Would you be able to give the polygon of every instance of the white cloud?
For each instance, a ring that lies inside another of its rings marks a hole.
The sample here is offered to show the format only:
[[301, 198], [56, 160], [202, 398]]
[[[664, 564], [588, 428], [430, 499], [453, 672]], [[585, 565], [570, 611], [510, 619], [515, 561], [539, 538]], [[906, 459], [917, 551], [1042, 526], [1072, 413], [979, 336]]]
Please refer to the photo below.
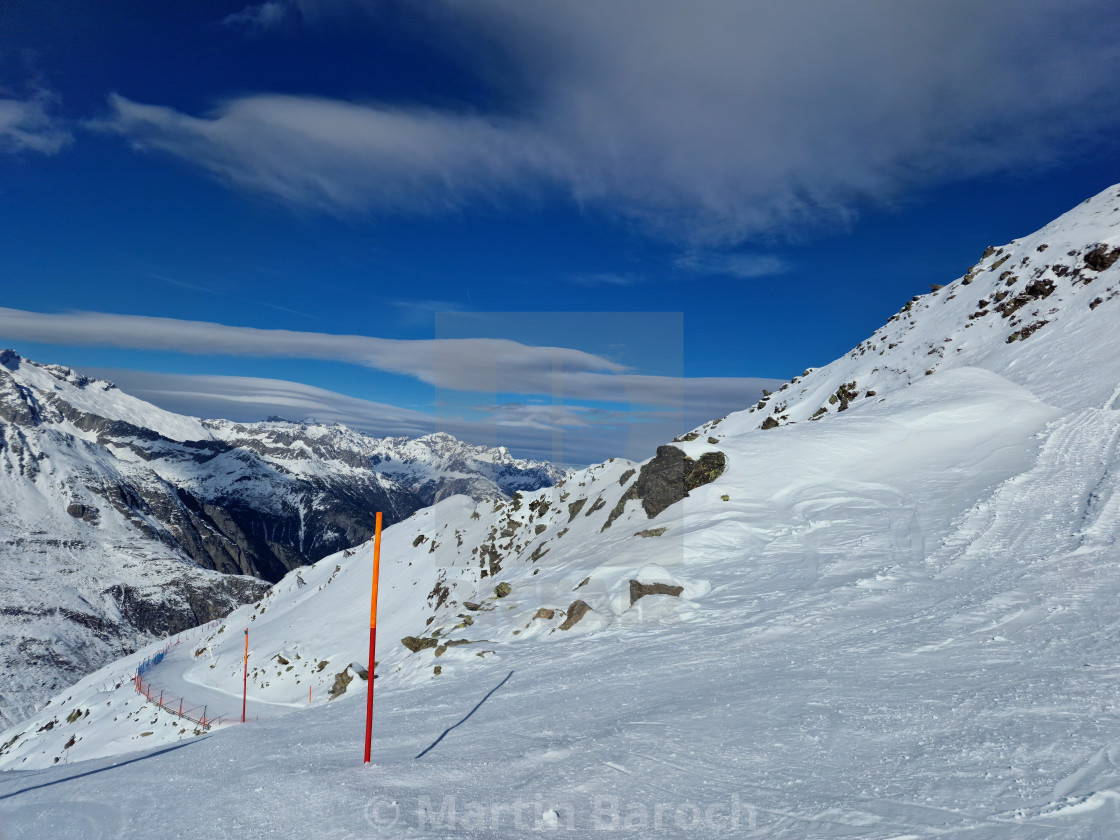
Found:
[[298, 205], [333, 213], [353, 213], [372, 208], [385, 211], [443, 212], [460, 208], [467, 200], [493, 198], [531, 185], [535, 173], [548, 167], [546, 146], [526, 134], [526, 127], [471, 115], [396, 110], [311, 97], [260, 95], [231, 100], [205, 118], [192, 117], [164, 107], [140, 104], [116, 95], [110, 97], [113, 116], [90, 126], [124, 135], [136, 148], [157, 150], [189, 160], [235, 186]]
[[[546, 185], [564, 189], [575, 201], [639, 220], [657, 232], [692, 242], [734, 242], [763, 231], [787, 233], [821, 221], [844, 222], [868, 202], [889, 202], [915, 187], [1043, 163], [1079, 151], [1079, 142], [1115, 134], [1120, 106], [1120, 14], [1112, 0], [940, 0], [936, 2], [789, 0], [780, 3], [704, 0], [689, 3], [609, 2], [556, 3], [545, 0], [447, 0], [411, 7], [439, 45], [457, 44], [502, 97], [506, 78], [517, 106], [495, 116], [289, 96], [253, 95], [231, 99], [201, 118], [116, 97], [106, 126], [136, 143], [192, 161], [239, 188], [331, 212], [437, 210]], [[317, 23], [375, 17], [383, 1], [275, 0], [241, 13], [261, 22], [289, 13]], [[492, 72], [496, 55], [509, 59], [503, 73]]]
[[60, 120], [50, 114], [49, 108], [53, 100], [49, 94], [41, 92], [27, 99], [0, 98], [0, 152], [12, 153], [26, 151], [48, 154], [55, 154], [71, 142], [72, 136]]
[[773, 380], [746, 378], [710, 378], [690, 379], [629, 373], [624, 365], [572, 348], [531, 346], [507, 339], [473, 338], [406, 340], [285, 330], [270, 330], [156, 317], [85, 312], [49, 314], [0, 307], [0, 334], [8, 339], [72, 345], [99, 346], [238, 356], [318, 359], [342, 361], [410, 377], [448, 391], [549, 395], [557, 398], [672, 407], [688, 405], [690, 409], [717, 412], [729, 405], [743, 407], [756, 399], [761, 388], [773, 385]]
[[677, 267], [692, 273], [730, 276], [747, 279], [780, 274], [790, 271], [792, 267], [788, 261], [773, 255], [709, 251], [694, 251], [680, 257], [676, 262]]
[[557, 369], [570, 373], [591, 372], [621, 372], [625, 368], [600, 357], [577, 350], [553, 347], [531, 347], [511, 340], [485, 338], [406, 340], [285, 330], [271, 330], [156, 317], [87, 312], [49, 314], [0, 307], [0, 333], [12, 339], [83, 345], [97, 345], [203, 354], [268, 357], [308, 358], [343, 361], [413, 377], [438, 387], [482, 391], [494, 391], [494, 371], [501, 371], [505, 391], [532, 391]]

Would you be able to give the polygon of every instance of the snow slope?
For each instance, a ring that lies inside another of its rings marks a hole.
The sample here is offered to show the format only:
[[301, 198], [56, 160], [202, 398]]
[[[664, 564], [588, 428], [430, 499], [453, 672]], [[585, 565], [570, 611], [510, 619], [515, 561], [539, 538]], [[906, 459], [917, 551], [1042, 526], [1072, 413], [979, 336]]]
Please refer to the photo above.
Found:
[[[926, 358], [891, 355], [891, 370], [872, 372], [888, 355], [868, 348], [803, 377], [777, 428], [760, 429], [761, 408], [708, 424], [639, 465], [618, 459], [577, 473], [558, 486], [486, 504], [451, 497], [386, 530], [383, 544], [374, 766], [360, 767], [371, 544], [325, 558], [172, 653], [149, 674], [151, 682], [237, 703], [244, 627], [250, 628], [250, 697], [261, 720], [197, 735], [111, 679], [136, 665], [127, 659], [64, 692], [41, 714], [0, 736], [0, 831], [14, 837], [512, 837], [547, 828], [578, 835], [605, 828], [632, 837], [1091, 838], [1113, 836], [1120, 813], [1120, 548], [1120, 412], [1117, 407], [1120, 314], [1107, 292], [1120, 281], [1115, 262], [1084, 281], [1049, 293], [1050, 324], [1008, 344], [1005, 329], [950, 324], [938, 295], [994, 295], [1008, 280], [989, 270], [925, 299], [909, 323], [888, 325], [910, 338], [985, 336], [925, 376]], [[1059, 220], [1078, 248], [1117, 241], [1116, 187]], [[862, 375], [876, 395], [854, 397], [826, 397]], [[1046, 340], [1055, 357], [1031, 355]], [[823, 420], [805, 422], [823, 404]]]

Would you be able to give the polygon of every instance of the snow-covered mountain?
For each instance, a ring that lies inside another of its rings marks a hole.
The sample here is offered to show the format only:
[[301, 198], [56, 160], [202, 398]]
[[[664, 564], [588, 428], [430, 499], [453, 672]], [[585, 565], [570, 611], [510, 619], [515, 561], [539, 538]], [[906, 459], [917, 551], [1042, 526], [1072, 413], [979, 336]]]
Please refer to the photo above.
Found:
[[563, 474], [550, 464], [513, 459], [506, 450], [472, 446], [440, 433], [417, 439], [373, 439], [344, 427], [278, 421], [250, 424], [196, 419], [167, 412], [119, 391], [112, 383], [87, 378], [65, 367], [35, 364], [10, 351], [0, 352], [0, 574], [5, 582], [0, 598], [0, 721], [17, 721], [55, 690], [150, 639], [202, 623], [256, 597], [288, 571], [364, 540], [372, 533], [372, 513], [380, 509], [391, 524], [449, 493], [462, 492], [477, 498], [508, 498], [508, 493], [549, 484]]
[[[937, 373], [968, 366], [989, 370], [1032, 391], [1039, 399], [1070, 408], [1102, 406], [1115, 398], [1114, 390], [1120, 382], [1120, 354], [1106, 352], [1120, 287], [1115, 269], [1120, 253], [1120, 205], [1114, 188], [1089, 199], [1033, 234], [999, 247], [991, 246], [961, 278], [910, 300], [880, 329], [841, 358], [820, 369], [805, 371], [751, 409], [765, 427], [825, 418], [871, 398], [879, 398]], [[710, 423], [696, 430], [699, 435], [714, 425]]]
[[[655, 836], [1092, 838], [1111, 835], [1120, 816], [1120, 676], [1120, 185], [1079, 206], [1036, 234], [991, 251], [968, 274], [915, 301], [851, 354], [796, 379], [757, 407], [705, 424], [638, 464], [615, 459], [509, 500], [446, 499], [387, 529], [382, 550], [374, 768], [360, 766], [365, 670], [372, 544], [367, 542], [288, 575], [262, 598], [177, 645], [145, 677], [157, 688], [226, 714], [239, 710], [244, 627], [249, 631], [249, 726], [217, 726], [209, 738], [137, 694], [126, 678], [155, 647], [114, 663], [55, 697], [45, 711], [0, 736], [0, 817], [16, 828], [87, 826], [128, 836], [519, 836], [535, 828]], [[134, 825], [130, 818], [156, 800], [175, 819]], [[121, 752], [153, 747], [141, 763], [114, 762]], [[52, 765], [89, 759], [81, 770]]]

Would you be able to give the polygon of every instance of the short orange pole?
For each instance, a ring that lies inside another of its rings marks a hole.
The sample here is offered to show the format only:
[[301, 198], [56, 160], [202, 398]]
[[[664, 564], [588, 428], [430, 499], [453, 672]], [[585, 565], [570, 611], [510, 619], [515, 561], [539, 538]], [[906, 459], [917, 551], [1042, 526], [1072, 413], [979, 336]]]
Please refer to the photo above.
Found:
[[245, 628], [245, 635], [244, 667], [243, 690], [243, 706], [241, 723], [244, 723], [246, 715], [247, 686], [247, 670], [248, 648], [248, 628]]
[[372, 587], [369, 651], [365, 742], [364, 763], [369, 763], [371, 758], [372, 720], [374, 694], [375, 646], [377, 605], [379, 570], [379, 559], [382, 523], [382, 512], [377, 512], [375, 520], [375, 530]]

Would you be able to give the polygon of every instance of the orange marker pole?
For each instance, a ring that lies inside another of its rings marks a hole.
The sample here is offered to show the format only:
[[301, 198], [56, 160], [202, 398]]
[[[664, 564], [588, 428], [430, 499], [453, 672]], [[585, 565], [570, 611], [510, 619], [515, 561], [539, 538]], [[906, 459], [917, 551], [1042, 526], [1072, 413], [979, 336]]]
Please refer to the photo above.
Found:
[[244, 674], [243, 683], [243, 706], [241, 723], [244, 723], [246, 718], [247, 682], [247, 670], [248, 648], [248, 629], [246, 627], [245, 632]]
[[379, 570], [379, 561], [382, 521], [382, 512], [377, 512], [375, 520], [375, 529], [371, 608], [367, 694], [366, 722], [364, 763], [369, 763], [371, 758], [372, 722], [374, 691], [375, 647], [377, 605]]

